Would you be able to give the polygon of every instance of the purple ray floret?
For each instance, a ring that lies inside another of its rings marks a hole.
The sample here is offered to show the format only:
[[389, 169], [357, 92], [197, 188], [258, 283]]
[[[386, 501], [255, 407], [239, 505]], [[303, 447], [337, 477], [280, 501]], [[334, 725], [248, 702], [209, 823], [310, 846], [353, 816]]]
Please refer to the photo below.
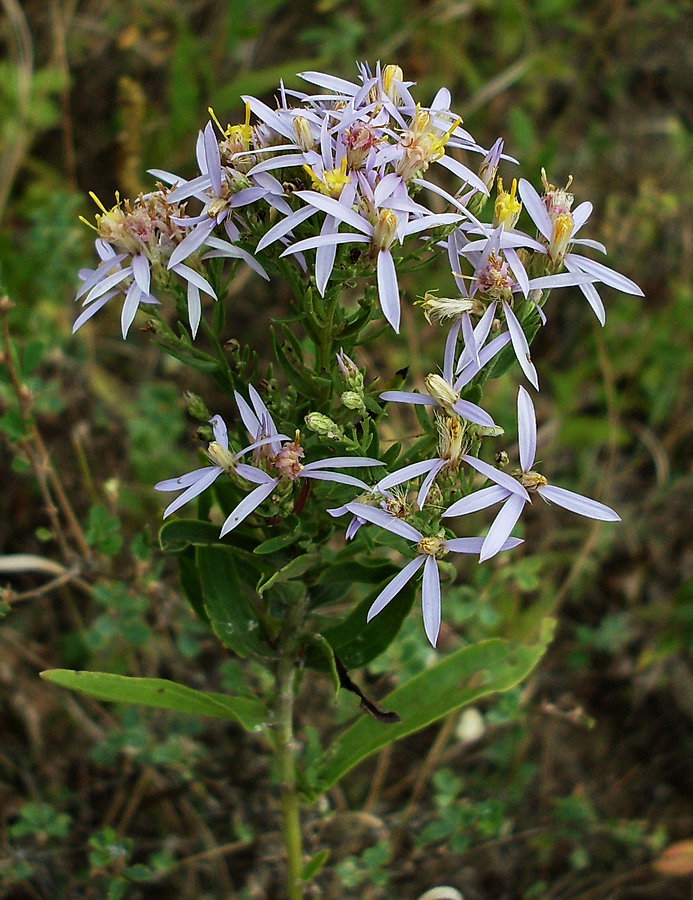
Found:
[[535, 461], [537, 432], [534, 406], [530, 394], [521, 386], [518, 392], [518, 438], [521, 469], [512, 477], [477, 459], [470, 457], [463, 457], [466, 461], [495, 484], [467, 496], [453, 503], [441, 516], [446, 517], [466, 515], [502, 502], [502, 507], [483, 542], [479, 563], [489, 559], [502, 549], [527, 502], [531, 502], [530, 492], [538, 493], [545, 501], [554, 503], [580, 515], [602, 521], [620, 521], [618, 514], [606, 505], [563, 488], [550, 485], [545, 477], [532, 470]]
[[[360, 519], [375, 525], [412, 542], [417, 555], [389, 583], [374, 601], [368, 612], [367, 621], [375, 617], [409, 582], [423, 566], [424, 570], [422, 581], [422, 613], [425, 633], [432, 646], [436, 647], [441, 621], [441, 603], [440, 580], [437, 559], [450, 552], [470, 554], [477, 554], [482, 550], [483, 539], [473, 538], [444, 539], [439, 536], [426, 537], [410, 524], [378, 508], [356, 502], [346, 504], [346, 509]], [[500, 549], [511, 549], [522, 543], [519, 539], [510, 538], [505, 541]]]

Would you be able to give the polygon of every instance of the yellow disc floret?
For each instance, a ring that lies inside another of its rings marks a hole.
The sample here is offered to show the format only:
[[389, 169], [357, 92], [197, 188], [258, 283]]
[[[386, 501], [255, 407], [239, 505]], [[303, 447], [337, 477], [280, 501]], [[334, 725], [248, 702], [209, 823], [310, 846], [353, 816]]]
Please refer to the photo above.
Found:
[[494, 207], [494, 226], [503, 225], [505, 229], [510, 229], [514, 228], [522, 209], [522, 203], [516, 198], [517, 180], [513, 178], [510, 191], [506, 192], [503, 188], [502, 178], [497, 178], [497, 196]]

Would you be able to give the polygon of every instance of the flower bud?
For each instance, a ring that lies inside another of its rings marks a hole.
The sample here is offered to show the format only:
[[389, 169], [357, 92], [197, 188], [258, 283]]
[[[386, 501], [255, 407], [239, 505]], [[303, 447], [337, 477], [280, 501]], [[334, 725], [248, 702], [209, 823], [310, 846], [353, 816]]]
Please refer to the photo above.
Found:
[[430, 396], [444, 409], [451, 415], [455, 415], [452, 405], [460, 398], [454, 390], [440, 375], [434, 374], [429, 374], [425, 379], [426, 388]]
[[568, 247], [574, 226], [573, 215], [569, 212], [565, 212], [556, 216], [553, 221], [553, 229], [549, 251], [549, 255], [555, 264], [563, 260]]
[[475, 304], [472, 299], [460, 297], [454, 298], [437, 297], [433, 292], [427, 291], [422, 300], [416, 301], [416, 305], [420, 305], [429, 324], [440, 323], [447, 319], [457, 320], [466, 312], [473, 311]]
[[503, 469], [508, 465], [509, 459], [507, 452], [503, 451], [498, 451], [495, 456], [494, 460], [495, 464], [498, 469]]
[[373, 237], [373, 244], [380, 249], [389, 249], [396, 237], [397, 227], [398, 224], [396, 214], [390, 209], [382, 209], [379, 214], [378, 219], [374, 226]]
[[311, 412], [305, 416], [304, 420], [307, 427], [312, 431], [321, 436], [327, 437], [334, 440], [344, 440], [344, 434], [341, 428], [331, 419], [325, 415], [318, 412]]
[[309, 121], [303, 116], [298, 116], [293, 119], [293, 130], [298, 144], [303, 152], [307, 152], [315, 147], [315, 142]]
[[183, 395], [187, 411], [190, 416], [200, 421], [208, 422], [211, 416], [206, 406], [200, 397], [192, 392], [186, 390]]
[[462, 453], [464, 431], [461, 423], [459, 419], [448, 416], [442, 417], [437, 417], [438, 432], [439, 436], [438, 446], [440, 458], [454, 462], [458, 461]]
[[522, 486], [526, 488], [529, 491], [535, 491], [539, 488], [548, 484], [548, 480], [546, 477], [535, 471], [525, 472], [519, 472], [513, 473]]
[[492, 189], [496, 176], [501, 155], [503, 150], [504, 142], [502, 138], [498, 138], [485, 156], [479, 169], [479, 176], [489, 191]]
[[304, 457], [304, 453], [303, 449], [300, 445], [300, 433], [297, 431], [293, 442], [284, 444], [275, 457], [274, 464], [281, 476], [287, 478], [291, 481], [296, 481], [303, 467], [299, 460]]
[[354, 391], [346, 391], [341, 395], [340, 399], [343, 405], [349, 409], [363, 411], [364, 409], [364, 403], [362, 394]]
[[391, 64], [384, 67], [382, 74], [382, 82], [384, 91], [391, 101], [397, 105], [403, 103], [397, 87], [397, 82], [402, 82], [404, 78], [403, 71], [400, 66]]
[[207, 455], [213, 463], [223, 469], [230, 474], [235, 468], [237, 461], [236, 456], [226, 448], [216, 441], [212, 441], [207, 448]]
[[[337, 364], [340, 372], [348, 388], [360, 394], [363, 389], [363, 375], [358, 368], [353, 360], [341, 349], [337, 354]], [[350, 404], [344, 403], [348, 406]]]

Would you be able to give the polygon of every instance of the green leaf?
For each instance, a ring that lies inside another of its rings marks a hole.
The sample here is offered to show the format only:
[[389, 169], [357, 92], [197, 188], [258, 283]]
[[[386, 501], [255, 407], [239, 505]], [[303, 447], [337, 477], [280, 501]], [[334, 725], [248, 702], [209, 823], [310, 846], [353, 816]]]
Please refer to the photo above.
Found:
[[483, 696], [512, 688], [527, 676], [542, 657], [552, 636], [556, 621], [545, 618], [538, 643], [528, 646], [514, 646], [501, 639], [491, 639], [457, 651], [395, 690], [381, 701], [384, 707], [396, 711], [400, 717], [400, 723], [384, 725], [367, 716], [361, 718], [345, 732], [327, 749], [319, 771], [319, 791], [327, 790], [359, 762], [396, 740], [421, 729], [435, 721]]
[[330, 851], [326, 848], [319, 851], [306, 863], [301, 872], [300, 877], [302, 881], [307, 882], [311, 881], [323, 868], [329, 857]]
[[204, 600], [202, 584], [196, 562], [195, 553], [193, 547], [189, 547], [178, 556], [179, 570], [179, 578], [182, 588], [191, 607], [200, 620], [211, 629], [212, 625], [204, 605]]
[[214, 544], [219, 544], [219, 527], [211, 523], [198, 520], [182, 519], [169, 520], [162, 527], [159, 534], [160, 546], [165, 553], [180, 553], [190, 546]]
[[243, 589], [239, 579], [232, 550], [222, 546], [198, 546], [196, 553], [197, 568], [201, 578], [205, 609], [210, 620], [214, 632], [224, 645], [243, 657], [254, 651], [267, 652], [267, 648], [262, 638], [262, 628], [254, 609]]
[[85, 538], [88, 544], [93, 547], [99, 552], [107, 556], [113, 556], [119, 551], [123, 543], [123, 539], [120, 533], [120, 523], [118, 519], [110, 514], [104, 505], [95, 505], [90, 508], [85, 534]]
[[258, 593], [261, 595], [274, 585], [294, 579], [299, 578], [315, 564], [320, 558], [319, 554], [314, 553], [302, 555], [293, 559], [283, 567], [277, 571], [268, 579], [258, 587]]
[[334, 651], [329, 642], [321, 634], [317, 633], [305, 637], [306, 643], [310, 646], [321, 656], [332, 679], [335, 695], [338, 695], [341, 687], [339, 674], [337, 668]]
[[276, 360], [290, 384], [304, 397], [313, 399], [319, 396], [321, 390], [330, 387], [330, 380], [314, 374], [304, 366], [296, 356], [290, 341], [283, 342], [277, 333], [275, 328], [272, 328], [271, 337]]
[[202, 692], [165, 679], [132, 677], [106, 673], [60, 669], [42, 671], [39, 676], [51, 683], [86, 694], [102, 701], [131, 703], [160, 708], [193, 715], [201, 715], [234, 720], [250, 732], [256, 732], [265, 726], [267, 716], [264, 706], [257, 699], [232, 697], [221, 694]]
[[203, 354], [199, 356], [195, 356], [188, 354], [176, 349], [169, 344], [156, 341], [156, 343], [168, 354], [190, 368], [205, 373], [213, 373], [218, 371], [221, 367], [219, 362], [213, 358]]
[[300, 530], [296, 529], [293, 532], [268, 539], [256, 547], [253, 552], [258, 555], [263, 555], [272, 553], [283, 550], [298, 540], [301, 536]]
[[[367, 624], [367, 612], [384, 585], [380, 584], [376, 590], [368, 594], [358, 605], [345, 621], [334, 627], [322, 630], [322, 636], [328, 642], [347, 670], [361, 668], [379, 655], [395, 639], [404, 619], [409, 613], [413, 604], [415, 593], [415, 586], [410, 584], [405, 587], [394, 600], [389, 603], [382, 612]], [[321, 671], [325, 671], [323, 659], [309, 650], [306, 661], [308, 665]]]
[[394, 575], [398, 570], [393, 564], [384, 560], [379, 560], [371, 565], [363, 564], [352, 559], [337, 562], [325, 567], [323, 573], [319, 579], [319, 583], [331, 584], [345, 582], [349, 583], [378, 584], [390, 575]]

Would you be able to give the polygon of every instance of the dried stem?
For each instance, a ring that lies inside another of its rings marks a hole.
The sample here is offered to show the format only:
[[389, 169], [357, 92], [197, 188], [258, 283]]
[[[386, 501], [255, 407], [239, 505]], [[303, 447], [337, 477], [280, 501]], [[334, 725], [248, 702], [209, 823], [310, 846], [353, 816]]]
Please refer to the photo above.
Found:
[[14, 362], [8, 322], [8, 314], [13, 305], [7, 297], [1, 297], [0, 303], [5, 361], [23, 421], [27, 429], [27, 436], [22, 442], [35, 475], [52, 525], [54, 535], [66, 560], [70, 560], [74, 555], [65, 536], [58, 513], [62, 513], [70, 534], [77, 548], [79, 555], [85, 560], [92, 560], [93, 554], [86, 540], [82, 529], [60, 480], [52, 464], [46, 447], [31, 414], [31, 395], [22, 384]]

